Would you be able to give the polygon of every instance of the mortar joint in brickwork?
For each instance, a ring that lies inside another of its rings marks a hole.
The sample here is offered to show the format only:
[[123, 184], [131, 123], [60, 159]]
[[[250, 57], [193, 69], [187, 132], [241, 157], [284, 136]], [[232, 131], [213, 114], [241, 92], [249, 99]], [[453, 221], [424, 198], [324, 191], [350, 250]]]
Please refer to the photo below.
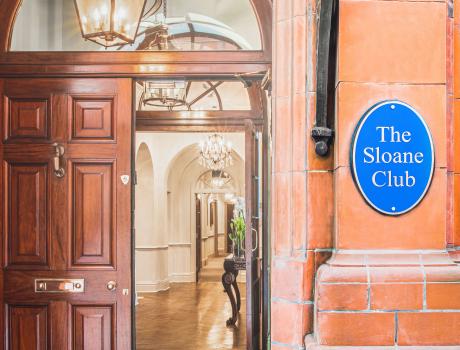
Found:
[[422, 302], [423, 302], [422, 306], [423, 310], [426, 310], [427, 308], [427, 280], [426, 276], [425, 265], [424, 265], [422, 256], [421, 254], [419, 255], [420, 265], [423, 277], [423, 293]]
[[394, 338], [394, 342], [397, 347], [398, 341], [398, 312], [395, 312], [395, 325]]
[[367, 254], [364, 258], [366, 267], [367, 286], [367, 309], [370, 310], [371, 308], [371, 280], [370, 278], [369, 259]]
[[287, 304], [308, 305], [313, 305], [314, 303], [313, 301], [309, 300], [292, 300], [285, 298], [277, 297], [273, 297], [271, 298], [272, 302], [275, 302]]

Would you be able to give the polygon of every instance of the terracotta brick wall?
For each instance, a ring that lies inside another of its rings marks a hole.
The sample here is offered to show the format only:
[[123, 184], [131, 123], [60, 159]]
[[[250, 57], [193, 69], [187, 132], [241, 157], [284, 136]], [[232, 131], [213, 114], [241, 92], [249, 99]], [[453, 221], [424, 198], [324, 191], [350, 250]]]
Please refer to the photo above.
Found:
[[316, 34], [317, 12], [315, 0], [274, 0], [274, 89], [273, 93], [274, 115], [273, 127], [274, 131], [273, 197], [272, 248], [272, 300], [271, 329], [272, 349], [299, 349], [303, 347], [304, 335], [313, 332], [313, 303], [314, 275], [318, 265], [329, 257], [332, 244], [333, 192], [332, 154], [328, 158], [320, 159], [314, 154], [314, 144], [309, 135], [315, 119], [315, 104]]
[[450, 130], [452, 130], [449, 147], [448, 171], [450, 190], [450, 214], [448, 222], [452, 224], [449, 228], [448, 242], [453, 247], [452, 255], [456, 260], [460, 262], [460, 1], [456, 0], [454, 3], [454, 17], [448, 19], [448, 53], [447, 61], [448, 77], [448, 113]]
[[[336, 118], [335, 187], [335, 225], [334, 234], [336, 251], [332, 259], [320, 268], [316, 283], [315, 298], [317, 305], [314, 340], [319, 344], [334, 345], [460, 345], [460, 269], [449, 257], [446, 250], [449, 224], [448, 161], [449, 150], [448, 133], [449, 128], [447, 71], [448, 67], [448, 5], [443, 1], [373, 1], [342, 0], [340, 4], [339, 49]], [[398, 217], [389, 217], [378, 214], [365, 203], [352, 180], [348, 155], [353, 131], [359, 119], [371, 105], [386, 99], [398, 99], [410, 104], [422, 115], [431, 131], [435, 146], [436, 166], [432, 184], [424, 200], [413, 211]]]
[[[345, 0], [340, 2], [339, 49], [336, 125], [336, 151], [335, 160], [337, 187], [336, 210], [337, 217], [336, 232], [338, 249], [445, 249], [445, 205], [431, 205], [435, 203], [446, 203], [446, 24], [447, 15], [445, 2], [425, 1], [420, 2], [404, 1], [365, 1]], [[352, 181], [349, 166], [349, 151], [353, 131], [359, 118], [374, 104], [385, 99], [399, 99], [413, 106], [425, 119], [431, 131], [435, 145], [436, 173], [427, 196], [416, 210], [397, 218], [389, 218], [378, 213], [365, 204]]]
[[[274, 60], [274, 126], [272, 294], [272, 349], [303, 349], [303, 336], [312, 333], [307, 339], [308, 347], [314, 344], [335, 345], [460, 345], [460, 268], [449, 256], [445, 247], [460, 246], [460, 200], [460, 163], [456, 159], [460, 153], [459, 131], [460, 109], [460, 65], [456, 59], [460, 52], [460, 18], [450, 19], [446, 1], [374, 0], [340, 0], [335, 139], [333, 155], [321, 160], [315, 155], [310, 135], [315, 116], [316, 23], [318, 11], [315, 1], [274, 0], [275, 15]], [[435, 143], [436, 169], [431, 187], [422, 203], [411, 212], [396, 218], [380, 215], [367, 205], [352, 180], [348, 158], [352, 133], [359, 119], [370, 106], [385, 99], [398, 99], [410, 104], [424, 117], [430, 129]], [[333, 247], [333, 257], [325, 263], [332, 251]], [[452, 51], [452, 36], [456, 44]], [[457, 5], [454, 13], [460, 13]]]

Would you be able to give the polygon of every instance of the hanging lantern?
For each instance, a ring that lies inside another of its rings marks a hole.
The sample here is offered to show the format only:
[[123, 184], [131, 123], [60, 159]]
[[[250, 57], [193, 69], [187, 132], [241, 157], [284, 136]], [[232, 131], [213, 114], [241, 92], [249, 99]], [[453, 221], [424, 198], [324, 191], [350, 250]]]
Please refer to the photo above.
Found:
[[148, 81], [144, 82], [144, 91], [141, 98], [141, 102], [144, 106], [147, 105], [157, 107], [166, 107], [170, 110], [176, 107], [185, 106], [186, 104], [186, 81], [171, 81], [167, 80], [163, 81], [157, 80], [155, 81]]
[[89, 40], [106, 47], [115, 46], [134, 43], [142, 16], [145, 8], [146, 0], [75, 0], [75, 5], [83, 38]]

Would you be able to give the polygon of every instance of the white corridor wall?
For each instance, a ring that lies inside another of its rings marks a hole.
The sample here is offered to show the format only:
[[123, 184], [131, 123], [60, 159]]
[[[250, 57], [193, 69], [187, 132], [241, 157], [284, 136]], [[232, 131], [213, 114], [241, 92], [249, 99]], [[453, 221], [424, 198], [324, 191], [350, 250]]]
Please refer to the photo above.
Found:
[[[136, 218], [135, 256], [136, 264], [136, 292], [154, 292], [167, 289], [171, 282], [194, 282], [196, 277], [195, 214], [195, 192], [204, 190], [195, 188], [198, 180], [207, 170], [198, 163], [199, 150], [198, 143], [207, 137], [210, 133], [167, 133], [137, 132], [136, 137], [136, 169], [138, 173], [138, 184], [136, 188], [135, 214]], [[244, 133], [225, 133], [223, 137], [232, 142], [234, 153], [234, 165], [225, 170], [233, 177], [236, 185], [235, 193], [240, 196], [244, 196]], [[213, 254], [214, 247], [210, 244], [213, 239], [206, 243], [206, 238], [213, 234], [207, 224], [206, 203], [202, 207], [202, 222], [203, 250], [208, 254]], [[223, 218], [219, 223], [218, 234], [224, 230]], [[225, 239], [220, 238], [219, 248]], [[147, 152], [151, 158], [148, 162]], [[222, 215], [224, 209], [219, 208]], [[216, 196], [222, 198], [224, 194]]]

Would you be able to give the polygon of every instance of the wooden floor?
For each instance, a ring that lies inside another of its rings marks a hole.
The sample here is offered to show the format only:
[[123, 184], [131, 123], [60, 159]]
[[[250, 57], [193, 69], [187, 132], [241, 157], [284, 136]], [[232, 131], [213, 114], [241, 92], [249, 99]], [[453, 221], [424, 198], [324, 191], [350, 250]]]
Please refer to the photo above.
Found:
[[242, 304], [239, 323], [234, 327], [226, 327], [226, 321], [231, 315], [231, 307], [227, 296], [223, 291], [222, 284], [217, 282], [201, 282], [197, 284], [189, 283], [172, 284], [169, 290], [156, 293], [143, 293], [136, 309], [136, 336], [137, 350], [183, 350], [246, 349], [245, 332], [245, 287], [243, 283], [239, 283], [242, 299]]

